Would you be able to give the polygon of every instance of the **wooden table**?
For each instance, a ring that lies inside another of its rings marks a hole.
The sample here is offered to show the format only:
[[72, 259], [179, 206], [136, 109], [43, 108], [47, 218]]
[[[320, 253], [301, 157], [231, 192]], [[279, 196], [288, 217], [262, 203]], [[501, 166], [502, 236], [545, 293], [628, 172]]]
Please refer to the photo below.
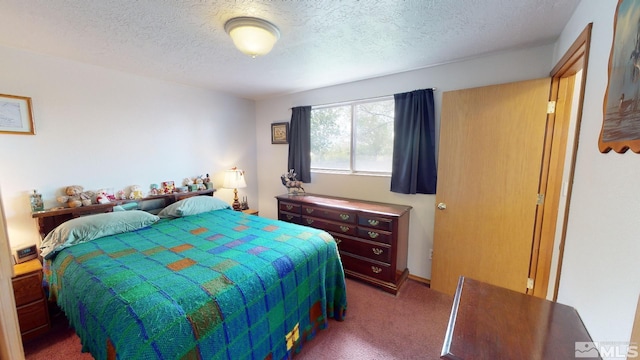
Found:
[[[460, 276], [444, 343], [441, 358], [461, 360], [468, 359], [574, 359], [578, 353], [578, 347], [582, 348], [592, 341], [577, 311], [572, 307], [527, 295]], [[595, 356], [589, 358], [600, 358], [594, 347]]]

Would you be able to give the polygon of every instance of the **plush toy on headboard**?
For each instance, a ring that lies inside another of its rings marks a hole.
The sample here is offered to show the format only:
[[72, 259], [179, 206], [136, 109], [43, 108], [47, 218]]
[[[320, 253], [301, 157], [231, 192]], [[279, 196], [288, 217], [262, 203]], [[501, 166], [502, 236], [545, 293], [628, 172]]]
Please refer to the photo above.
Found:
[[90, 191], [84, 191], [83, 187], [79, 185], [72, 185], [66, 187], [64, 191], [65, 195], [57, 197], [57, 201], [61, 203], [66, 204], [71, 208], [90, 205], [92, 203], [91, 199], [94, 193]]
[[99, 189], [96, 195], [96, 202], [99, 204], [105, 204], [110, 202], [110, 200], [108, 196], [108, 193], [106, 189]]

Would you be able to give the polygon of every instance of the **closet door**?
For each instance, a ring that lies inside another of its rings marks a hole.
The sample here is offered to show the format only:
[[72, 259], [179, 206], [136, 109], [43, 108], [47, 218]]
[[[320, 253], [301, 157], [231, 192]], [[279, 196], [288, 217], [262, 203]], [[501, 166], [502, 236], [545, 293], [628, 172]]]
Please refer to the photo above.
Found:
[[518, 82], [443, 93], [441, 118], [438, 169], [438, 183], [434, 232], [434, 245], [431, 284], [433, 289], [450, 294], [454, 294], [459, 275], [525, 293], [531, 256], [544, 140], [550, 87], [550, 78]]

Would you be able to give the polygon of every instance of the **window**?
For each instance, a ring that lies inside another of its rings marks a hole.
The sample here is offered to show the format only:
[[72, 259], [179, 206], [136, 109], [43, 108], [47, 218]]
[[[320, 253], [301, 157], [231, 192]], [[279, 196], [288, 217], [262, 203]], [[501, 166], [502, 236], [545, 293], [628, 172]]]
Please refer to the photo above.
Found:
[[352, 173], [376, 173], [391, 174], [392, 163], [394, 118], [394, 97], [385, 97], [384, 99], [368, 100], [313, 108], [311, 112], [311, 170], [323, 170], [340, 171]]

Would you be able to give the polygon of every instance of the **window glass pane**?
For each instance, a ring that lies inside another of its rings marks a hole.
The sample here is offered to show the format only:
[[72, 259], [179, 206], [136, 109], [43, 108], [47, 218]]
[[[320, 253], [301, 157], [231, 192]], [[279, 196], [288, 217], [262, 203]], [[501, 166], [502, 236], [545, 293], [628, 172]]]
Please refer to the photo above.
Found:
[[392, 163], [393, 141], [394, 117], [394, 100], [387, 100], [358, 104], [354, 106], [355, 139], [354, 150], [354, 171], [375, 172], [391, 172]]
[[311, 167], [318, 169], [345, 170], [350, 170], [351, 127], [351, 105], [316, 109], [311, 111]]

